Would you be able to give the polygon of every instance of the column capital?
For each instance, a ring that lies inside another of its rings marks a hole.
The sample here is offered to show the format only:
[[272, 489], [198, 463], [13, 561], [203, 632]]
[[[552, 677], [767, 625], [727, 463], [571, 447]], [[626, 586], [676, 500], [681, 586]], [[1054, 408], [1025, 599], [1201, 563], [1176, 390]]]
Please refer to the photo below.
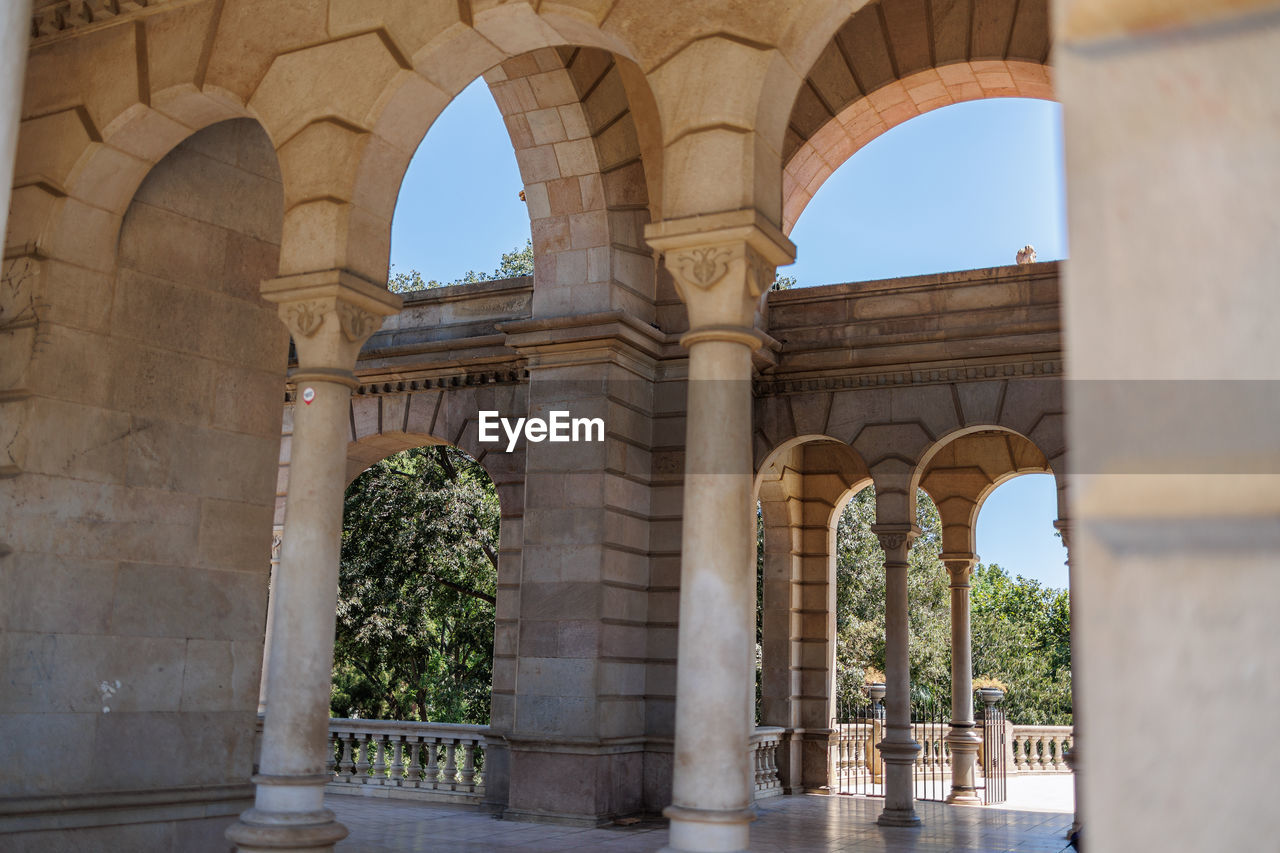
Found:
[[972, 570], [978, 559], [976, 554], [968, 552], [944, 552], [939, 555], [947, 570], [952, 582], [952, 588], [963, 587], [968, 587]]
[[911, 541], [921, 534], [921, 529], [913, 523], [873, 523], [871, 527], [872, 532], [876, 535], [885, 554], [886, 564], [906, 562]]
[[649, 244], [662, 254], [682, 300], [688, 309], [691, 329], [696, 332], [705, 327], [739, 328], [748, 333], [754, 323], [755, 313], [764, 294], [772, 284], [776, 266], [793, 262], [796, 248], [779, 229], [753, 208], [650, 223], [644, 230]]
[[1067, 559], [1063, 562], [1069, 566], [1071, 561], [1070, 554], [1071, 520], [1067, 518], [1061, 518], [1053, 521], [1053, 526], [1057, 529], [1060, 534], [1063, 546], [1067, 551]]
[[402, 298], [381, 286], [342, 270], [324, 270], [281, 277], [264, 281], [261, 286], [262, 298], [277, 304], [280, 317], [290, 331], [297, 350], [300, 374], [319, 374], [309, 378], [354, 383], [351, 373], [361, 346], [381, 325], [381, 318], [397, 313], [402, 305]]

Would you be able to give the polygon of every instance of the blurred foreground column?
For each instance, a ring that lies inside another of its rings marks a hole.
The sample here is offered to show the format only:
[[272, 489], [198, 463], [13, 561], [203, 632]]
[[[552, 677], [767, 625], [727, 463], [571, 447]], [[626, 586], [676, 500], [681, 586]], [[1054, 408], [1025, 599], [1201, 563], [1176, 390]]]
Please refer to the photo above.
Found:
[[[1075, 747], [1084, 773], [1080, 803], [1090, 852], [1260, 849], [1280, 839], [1280, 821], [1270, 777], [1280, 757], [1280, 741], [1264, 737], [1242, 758], [1241, 734], [1271, 730], [1280, 704], [1280, 624], [1273, 616], [1280, 589], [1280, 291], [1280, 8], [1276, 0], [1056, 0], [1054, 9], [1054, 84], [1064, 108], [1066, 174], [1071, 253], [1063, 284], [1070, 484], [1072, 636], [1077, 719], [1088, 725]], [[1191, 705], [1196, 719], [1222, 722], [1197, 728], [1196, 749], [1132, 751], [1127, 721], [1141, 721], [1147, 743], [1183, 743]]]

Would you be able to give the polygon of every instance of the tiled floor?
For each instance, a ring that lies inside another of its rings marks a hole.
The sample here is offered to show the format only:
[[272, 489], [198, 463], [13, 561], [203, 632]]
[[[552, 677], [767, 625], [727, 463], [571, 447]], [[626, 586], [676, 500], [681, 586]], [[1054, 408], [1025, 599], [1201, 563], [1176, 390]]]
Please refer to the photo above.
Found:
[[[761, 853], [857, 853], [1006, 853], [1057, 853], [1068, 848], [1063, 836], [1072, 820], [1069, 813], [1020, 810], [991, 807], [953, 807], [927, 801], [916, 804], [924, 825], [916, 829], [878, 827], [875, 822], [883, 801], [844, 796], [793, 796], [771, 798], [758, 804], [759, 817], [752, 827], [752, 850]], [[451, 805], [424, 804], [346, 796], [328, 796], [326, 803], [350, 830], [349, 838], [337, 846], [338, 853], [406, 853], [410, 851], [605, 851], [609, 853], [650, 853], [663, 847], [668, 837], [665, 822], [657, 820], [628, 826], [587, 829], [502, 820]]]

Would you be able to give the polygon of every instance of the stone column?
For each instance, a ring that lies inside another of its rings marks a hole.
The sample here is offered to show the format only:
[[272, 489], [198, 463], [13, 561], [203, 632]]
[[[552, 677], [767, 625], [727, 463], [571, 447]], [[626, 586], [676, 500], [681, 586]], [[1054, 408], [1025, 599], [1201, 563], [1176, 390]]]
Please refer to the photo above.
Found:
[[914, 810], [913, 768], [921, 747], [912, 738], [911, 723], [909, 657], [909, 625], [907, 580], [908, 554], [911, 540], [921, 532], [914, 524], [884, 523], [871, 526], [884, 551], [886, 580], [885, 657], [886, 666], [885, 735], [878, 747], [885, 765], [884, 780], [885, 804], [877, 823], [887, 826], [914, 826], [921, 822]]
[[277, 585], [278, 568], [280, 563], [280, 553], [283, 541], [283, 526], [274, 526], [271, 550], [268, 595], [268, 604], [264, 636], [262, 665], [259, 696], [258, 715], [265, 715], [267, 701], [268, 665], [273, 636], [274, 620], [273, 604]]
[[267, 666], [266, 713], [255, 803], [226, 834], [242, 853], [273, 850], [327, 851], [348, 833], [322, 805], [327, 775], [328, 719], [348, 433], [350, 392], [357, 383], [352, 372], [360, 346], [380, 325], [380, 318], [398, 310], [402, 299], [380, 287], [343, 272], [329, 271], [285, 277], [263, 283], [263, 297], [276, 303], [297, 347], [298, 366], [292, 377], [297, 386], [289, 490], [280, 563], [271, 600], [272, 642]]
[[751, 210], [654, 224], [645, 231], [650, 244], [662, 252], [688, 310], [691, 330], [680, 341], [689, 351], [689, 364], [672, 805], [663, 812], [670, 820], [669, 851], [740, 851], [748, 848], [754, 781], [748, 740], [754, 727], [753, 699], [755, 525], [752, 511], [751, 404], [752, 354], [762, 340], [751, 328], [757, 307], [773, 276], [774, 266], [794, 256], [789, 240]]
[[976, 759], [983, 737], [976, 731], [973, 708], [972, 665], [972, 644], [970, 610], [970, 576], [977, 557], [973, 554], [945, 553], [941, 555], [950, 577], [951, 661], [952, 720], [946, 739], [951, 749], [952, 785], [945, 802], [955, 804], [981, 804], [982, 800], [976, 793]]
[[[1083, 805], [1079, 746], [1081, 731], [1080, 711], [1082, 706], [1080, 692], [1081, 681], [1077, 667], [1078, 659], [1077, 654], [1076, 621], [1071, 619], [1070, 643], [1072, 658], [1072, 715], [1073, 719], [1072, 744], [1065, 757], [1066, 762], [1073, 776], [1074, 815], [1072, 824], [1067, 834], [1068, 838], [1074, 840], [1079, 837], [1083, 825], [1082, 816]], [[1068, 583], [1069, 594], [1075, 591], [1075, 579], [1070, 556], [1070, 521], [1066, 519], [1059, 519], [1054, 522], [1054, 527], [1060, 532], [1063, 546], [1067, 549]]]
[[0, 11], [0, 187], [3, 187], [4, 202], [0, 207], [0, 239], [6, 235], [9, 198], [13, 183], [18, 133], [20, 123], [27, 52], [31, 29], [32, 0], [9, 0]]

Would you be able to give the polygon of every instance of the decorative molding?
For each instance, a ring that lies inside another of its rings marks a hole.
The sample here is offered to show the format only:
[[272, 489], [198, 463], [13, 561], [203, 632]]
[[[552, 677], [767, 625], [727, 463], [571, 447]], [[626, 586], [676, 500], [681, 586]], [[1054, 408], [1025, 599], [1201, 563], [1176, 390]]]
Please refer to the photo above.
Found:
[[322, 326], [327, 312], [327, 306], [322, 302], [299, 302], [289, 306], [286, 312], [286, 321], [290, 330], [294, 335], [308, 338], [314, 336]]
[[711, 288], [727, 274], [733, 253], [729, 248], [721, 246], [695, 248], [673, 255], [673, 266], [685, 280], [704, 290]]
[[99, 25], [135, 16], [140, 13], [175, 4], [175, 0], [61, 0], [61, 2], [50, 2], [32, 12], [30, 37], [35, 41], [83, 29], [92, 25]]
[[350, 342], [359, 343], [364, 341], [377, 331], [381, 324], [382, 318], [349, 303], [338, 301], [337, 306], [337, 311], [343, 333]]
[[[519, 385], [528, 383], [529, 375], [526, 369], [500, 368], [486, 371], [474, 371], [409, 380], [369, 382], [357, 385], [353, 390], [353, 396], [381, 396], [430, 391], [436, 391], [498, 385]], [[290, 382], [286, 388], [284, 399], [285, 403], [297, 403], [296, 383]]]
[[1063, 373], [1062, 359], [1036, 359], [1002, 363], [913, 370], [895, 370], [866, 373], [826, 375], [786, 378], [761, 377], [755, 381], [755, 392], [758, 397], [811, 392], [853, 390], [870, 388], [980, 381], [996, 379], [1059, 376]]

